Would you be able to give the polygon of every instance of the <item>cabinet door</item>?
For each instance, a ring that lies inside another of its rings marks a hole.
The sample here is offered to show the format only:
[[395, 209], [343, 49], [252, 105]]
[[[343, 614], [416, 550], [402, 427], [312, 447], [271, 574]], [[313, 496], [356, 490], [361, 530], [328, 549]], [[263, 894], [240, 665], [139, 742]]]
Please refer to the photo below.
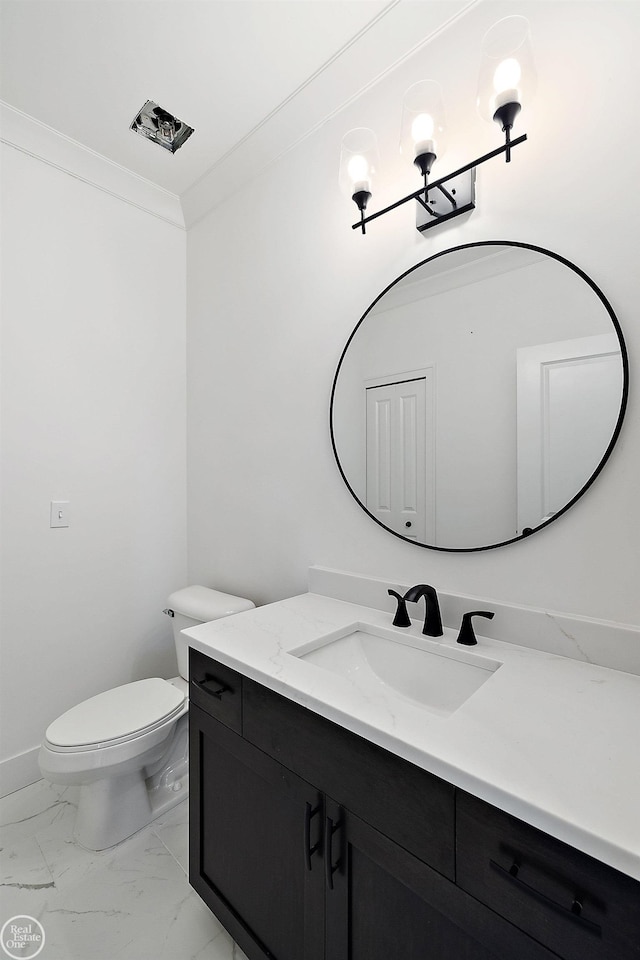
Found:
[[326, 957], [332, 960], [389, 960], [396, 957], [405, 960], [510, 960], [551, 960], [555, 956], [510, 925], [404, 849], [331, 800], [327, 798], [325, 825], [326, 933]]
[[318, 791], [192, 704], [190, 708], [191, 775], [190, 794], [191, 839], [190, 844], [190, 882], [251, 959], [268, 957], [277, 960], [323, 960], [324, 884], [321, 841], [323, 822], [323, 803]]

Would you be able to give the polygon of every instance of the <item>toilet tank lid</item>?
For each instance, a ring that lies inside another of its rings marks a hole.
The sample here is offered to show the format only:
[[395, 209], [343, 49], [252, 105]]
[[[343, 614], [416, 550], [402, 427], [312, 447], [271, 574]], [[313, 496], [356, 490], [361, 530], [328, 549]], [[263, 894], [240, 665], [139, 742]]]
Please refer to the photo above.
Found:
[[204, 623], [254, 608], [253, 602], [247, 599], [225, 593], [199, 585], [194, 585], [176, 591], [169, 596], [168, 601], [169, 608], [179, 614]]

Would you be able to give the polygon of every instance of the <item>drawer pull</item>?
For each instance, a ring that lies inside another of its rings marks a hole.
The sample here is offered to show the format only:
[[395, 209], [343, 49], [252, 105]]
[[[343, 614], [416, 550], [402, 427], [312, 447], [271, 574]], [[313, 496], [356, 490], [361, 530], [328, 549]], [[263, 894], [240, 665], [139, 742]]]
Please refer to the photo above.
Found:
[[193, 681], [197, 687], [207, 694], [221, 700], [223, 693], [232, 692], [232, 689], [215, 678], [210, 678], [203, 681], [195, 680]]
[[338, 858], [337, 862], [333, 865], [333, 837], [334, 833], [341, 829], [344, 821], [342, 812], [338, 821], [336, 824], [331, 817], [326, 816], [325, 825], [326, 846], [325, 861], [325, 873], [326, 883], [329, 890], [333, 890], [333, 875], [341, 867], [341, 858]]
[[311, 845], [311, 820], [316, 816], [320, 814], [322, 810], [322, 806], [320, 801], [314, 808], [310, 802], [306, 802], [305, 816], [304, 821], [304, 852], [306, 868], [310, 872], [312, 869], [311, 858], [313, 854], [321, 848], [321, 836], [315, 844]]
[[518, 887], [550, 908], [579, 923], [584, 930], [601, 937], [601, 929], [600, 925], [582, 916], [582, 903], [578, 896], [574, 898], [570, 907], [566, 907], [550, 898], [527, 883], [519, 877], [520, 864], [515, 860], [508, 870], [494, 860], [489, 860], [490, 866], [503, 877], [518, 885]]

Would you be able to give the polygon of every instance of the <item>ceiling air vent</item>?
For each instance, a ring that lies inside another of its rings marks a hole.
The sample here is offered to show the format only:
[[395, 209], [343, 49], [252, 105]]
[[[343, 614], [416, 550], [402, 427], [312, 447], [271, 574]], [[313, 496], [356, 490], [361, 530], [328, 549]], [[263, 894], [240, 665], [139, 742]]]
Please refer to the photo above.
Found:
[[130, 125], [130, 129], [142, 136], [155, 142], [174, 154], [194, 131], [192, 127], [181, 121], [165, 110], [153, 101], [147, 100]]

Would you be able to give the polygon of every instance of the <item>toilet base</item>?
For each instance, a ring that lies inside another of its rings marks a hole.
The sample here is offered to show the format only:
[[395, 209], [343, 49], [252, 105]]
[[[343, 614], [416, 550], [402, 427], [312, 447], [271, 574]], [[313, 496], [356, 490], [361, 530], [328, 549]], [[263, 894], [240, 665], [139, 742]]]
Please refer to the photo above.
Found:
[[75, 839], [84, 847], [94, 850], [100, 850], [113, 846], [134, 833], [151, 821], [151, 807], [141, 771], [135, 771], [120, 777], [112, 777], [81, 785], [74, 832]]
[[82, 846], [91, 850], [102, 850], [118, 844], [161, 816], [189, 795], [188, 755], [188, 719], [185, 714], [177, 723], [169, 750], [163, 754], [162, 760], [151, 767], [128, 772], [120, 776], [112, 776], [81, 785], [73, 837]]

